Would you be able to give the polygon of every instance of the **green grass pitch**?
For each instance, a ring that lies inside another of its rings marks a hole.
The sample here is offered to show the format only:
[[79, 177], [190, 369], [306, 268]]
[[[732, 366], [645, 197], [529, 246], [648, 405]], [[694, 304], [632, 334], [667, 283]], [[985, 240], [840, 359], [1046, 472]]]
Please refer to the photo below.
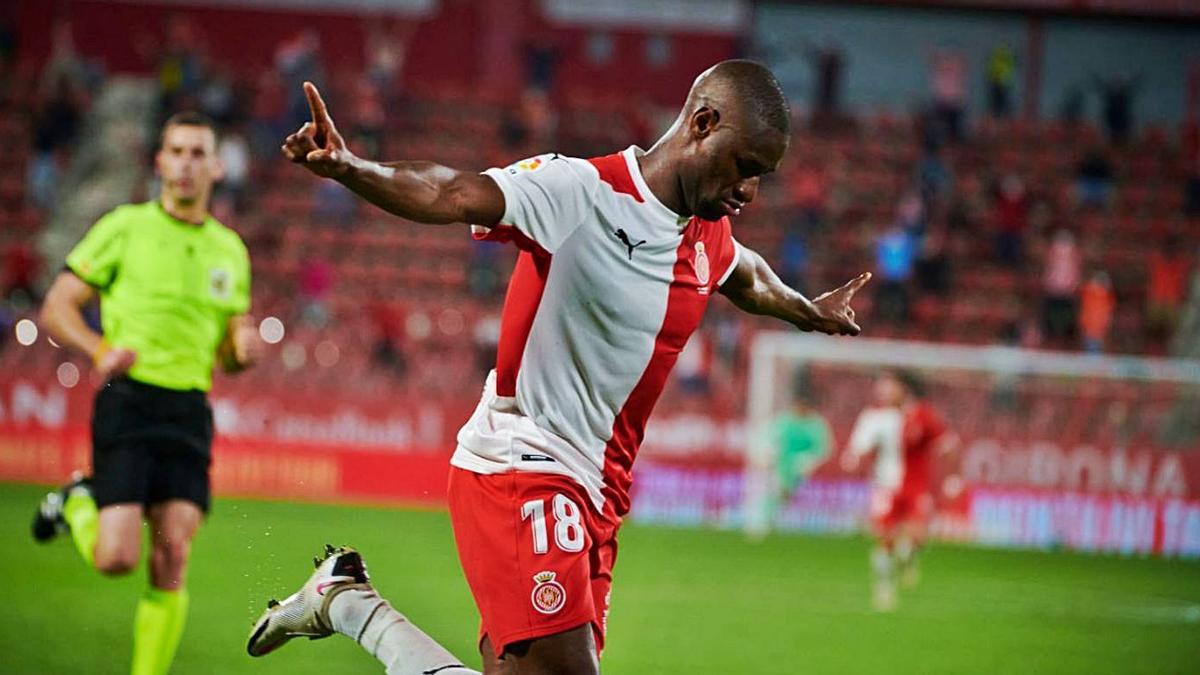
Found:
[[[932, 546], [925, 554], [922, 585], [904, 595], [898, 613], [878, 616], [868, 611], [867, 540], [785, 536], [750, 545], [737, 533], [630, 526], [622, 532], [604, 670], [608, 673], [1074, 673], [1200, 673], [1200, 563]], [[298, 641], [262, 659], [250, 659], [243, 650], [248, 628], [269, 597], [287, 595], [309, 575], [311, 557], [326, 542], [353, 544], [362, 550], [378, 587], [401, 611], [471, 665], [479, 665], [474, 643], [478, 620], [456, 560], [447, 516], [440, 512], [220, 499], [195, 545], [190, 580], [192, 610], [173, 673], [184, 674], [237, 673], [307, 674], [382, 673], [382, 669], [353, 643], [338, 636], [319, 642]], [[145, 573], [112, 581], [84, 568], [67, 540], [36, 546], [26, 533], [33, 508], [44, 488], [0, 484], [0, 514], [6, 530], [0, 577], [5, 580], [0, 625], [0, 673], [126, 674], [133, 611]]]

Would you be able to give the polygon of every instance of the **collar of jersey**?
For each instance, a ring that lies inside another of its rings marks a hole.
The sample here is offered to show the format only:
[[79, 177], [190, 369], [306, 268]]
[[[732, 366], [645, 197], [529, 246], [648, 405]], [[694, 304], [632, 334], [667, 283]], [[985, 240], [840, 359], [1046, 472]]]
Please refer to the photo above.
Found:
[[649, 188], [644, 179], [636, 158], [646, 152], [636, 145], [632, 145], [621, 153], [624, 157], [630, 174], [636, 188], [649, 208], [653, 210], [664, 219], [669, 219], [676, 227], [681, 233], [685, 228], [692, 218], [679, 215], [662, 203]]
[[186, 225], [189, 229], [198, 231], [206, 227], [211, 219], [211, 214], [206, 214], [205, 219], [200, 223], [195, 223], [177, 218], [168, 212], [160, 199], [155, 199], [154, 202], [156, 207], [165, 218], [177, 224]]

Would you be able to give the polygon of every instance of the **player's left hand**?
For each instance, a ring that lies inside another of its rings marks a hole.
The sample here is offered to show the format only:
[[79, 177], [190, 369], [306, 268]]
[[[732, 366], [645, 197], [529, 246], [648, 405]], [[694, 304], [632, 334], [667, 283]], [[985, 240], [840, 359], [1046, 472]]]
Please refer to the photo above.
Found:
[[347, 173], [354, 158], [348, 148], [344, 139], [337, 129], [317, 88], [310, 82], [305, 82], [303, 88], [310, 107], [312, 120], [306, 123], [296, 132], [288, 136], [281, 147], [283, 154], [291, 161], [302, 165], [316, 175], [329, 178], [337, 178]]
[[862, 330], [855, 320], [855, 313], [850, 303], [854, 296], [872, 277], [871, 272], [865, 272], [837, 289], [820, 295], [811, 302], [811, 315], [806, 326], [801, 326], [802, 330], [819, 332], [831, 335], [858, 335]]

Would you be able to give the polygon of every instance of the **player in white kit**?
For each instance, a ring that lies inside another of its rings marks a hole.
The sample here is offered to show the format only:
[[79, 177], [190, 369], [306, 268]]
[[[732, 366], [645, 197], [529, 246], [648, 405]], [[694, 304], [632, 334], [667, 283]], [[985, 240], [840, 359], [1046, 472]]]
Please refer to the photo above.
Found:
[[[759, 177], [776, 169], [789, 145], [789, 112], [777, 82], [766, 68], [750, 61], [725, 61], [698, 77], [676, 122], [648, 152], [635, 147], [590, 161], [548, 153], [478, 175], [426, 162], [375, 163], [348, 152], [314, 86], [305, 84], [314, 118], [284, 142], [284, 155], [316, 174], [337, 180], [359, 195], [395, 215], [421, 223], [469, 223], [474, 238], [512, 242], [521, 250], [504, 305], [496, 366], [487, 379], [479, 406], [460, 432], [451, 470], [449, 504], [460, 560], [481, 615], [480, 648], [486, 673], [595, 673], [603, 644], [618, 527], [629, 506], [630, 471], [651, 411], [678, 356], [717, 290], [748, 312], [779, 317], [803, 330], [852, 335], [859, 333], [849, 302], [869, 273], [811, 301], [782, 283], [761, 257], [732, 238], [730, 219], [757, 196]], [[471, 673], [382, 599], [370, 587], [360, 555], [349, 549], [330, 549], [307, 585], [283, 603], [273, 603], [252, 631], [247, 651], [261, 656], [297, 636], [322, 637], [338, 631], [354, 638], [395, 673]]]

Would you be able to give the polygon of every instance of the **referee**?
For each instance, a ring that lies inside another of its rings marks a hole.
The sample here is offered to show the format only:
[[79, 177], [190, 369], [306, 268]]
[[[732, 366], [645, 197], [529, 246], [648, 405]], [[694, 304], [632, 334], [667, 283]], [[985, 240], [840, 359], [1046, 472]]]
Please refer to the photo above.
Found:
[[[68, 530], [82, 558], [106, 576], [129, 574], [140, 562], [143, 520], [150, 525], [149, 587], [143, 594], [134, 616], [133, 675], [156, 675], [168, 673], [187, 617], [186, 568], [192, 539], [209, 507], [212, 416], [207, 400], [215, 360], [231, 373], [251, 366], [262, 346], [247, 314], [250, 302], [250, 268], [247, 250], [237, 234], [214, 219], [208, 211], [213, 185], [222, 177], [213, 122], [195, 113], [180, 113], [165, 121], [155, 162], [162, 186], [160, 200], [120, 206], [100, 218], [67, 257], [66, 267], [47, 292], [40, 320], [58, 342], [90, 357], [103, 385], [95, 397], [92, 421], [92, 477], [78, 479], [42, 500], [33, 524], [34, 538], [45, 542]], [[103, 334], [97, 334], [84, 320], [82, 308], [99, 295]]]

